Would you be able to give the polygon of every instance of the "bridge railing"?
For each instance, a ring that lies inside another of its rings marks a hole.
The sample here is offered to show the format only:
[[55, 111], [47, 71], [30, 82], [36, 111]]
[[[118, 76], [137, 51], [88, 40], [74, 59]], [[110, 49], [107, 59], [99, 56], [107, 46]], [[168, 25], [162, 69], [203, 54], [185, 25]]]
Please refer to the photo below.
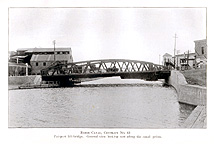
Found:
[[82, 74], [101, 73], [125, 73], [144, 72], [149, 72], [169, 70], [168, 69], [166, 66], [154, 64], [149, 62], [133, 60], [115, 59], [109, 59], [105, 60], [97, 60], [85, 61], [77, 62], [66, 64], [57, 63], [41, 71], [42, 75], [57, 75], [64, 74], [62, 75]]

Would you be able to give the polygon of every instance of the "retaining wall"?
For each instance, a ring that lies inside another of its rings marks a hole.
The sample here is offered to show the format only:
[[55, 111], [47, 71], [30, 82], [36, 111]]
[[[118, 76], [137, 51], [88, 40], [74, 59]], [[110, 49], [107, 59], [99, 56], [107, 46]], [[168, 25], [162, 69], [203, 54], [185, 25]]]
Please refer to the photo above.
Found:
[[197, 106], [194, 110], [182, 125], [182, 128], [207, 128], [206, 110], [206, 106]]
[[206, 87], [199, 86], [193, 85], [188, 85], [183, 74], [178, 71], [172, 70], [171, 72], [171, 76], [169, 78], [167, 83], [175, 88], [178, 94], [178, 101], [180, 102], [189, 104], [194, 105], [206, 105], [207, 97], [207, 91]]
[[41, 82], [41, 76], [39, 75], [30, 75], [28, 76], [9, 76], [8, 79], [8, 84], [11, 85], [15, 85], [30, 84], [40, 84]]

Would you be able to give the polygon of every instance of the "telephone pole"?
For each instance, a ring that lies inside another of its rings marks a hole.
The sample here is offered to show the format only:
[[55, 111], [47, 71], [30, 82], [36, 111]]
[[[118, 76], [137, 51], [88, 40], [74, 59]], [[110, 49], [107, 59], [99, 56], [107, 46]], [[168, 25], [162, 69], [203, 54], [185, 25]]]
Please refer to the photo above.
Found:
[[55, 40], [53, 41], [54, 47], [54, 63], [55, 61], [55, 47], [56, 41]]
[[175, 39], [174, 48], [174, 67], [175, 65], [175, 59], [176, 47], [176, 38], [178, 38], [176, 32], [175, 35], [173, 38]]

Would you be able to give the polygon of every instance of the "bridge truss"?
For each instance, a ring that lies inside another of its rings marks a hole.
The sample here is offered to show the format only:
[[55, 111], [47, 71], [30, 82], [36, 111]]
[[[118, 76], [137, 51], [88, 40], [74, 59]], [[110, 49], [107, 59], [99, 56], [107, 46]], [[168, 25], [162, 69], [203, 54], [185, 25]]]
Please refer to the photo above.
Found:
[[104, 77], [119, 76], [122, 78], [133, 78], [151, 80], [156, 80], [162, 78], [164, 78], [170, 74], [170, 71], [168, 67], [161, 65], [154, 64], [150, 62], [140, 61], [135, 60], [115, 59], [106, 59], [104, 60], [98, 60], [84, 61], [65, 64], [59, 63], [61, 62], [56, 62], [50, 66], [42, 70], [41, 69], [42, 78], [46, 80], [49, 79], [55, 80], [59, 80], [65, 77], [71, 79], [87, 78]]

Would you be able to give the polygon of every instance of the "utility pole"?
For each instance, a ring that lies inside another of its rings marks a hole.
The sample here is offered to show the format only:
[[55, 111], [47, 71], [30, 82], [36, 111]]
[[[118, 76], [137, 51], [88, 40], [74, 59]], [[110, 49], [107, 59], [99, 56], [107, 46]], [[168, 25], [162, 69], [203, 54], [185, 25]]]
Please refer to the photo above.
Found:
[[176, 47], [176, 38], [178, 38], [175, 32], [175, 36], [173, 38], [175, 39], [174, 48], [174, 67], [175, 65], [175, 59]]
[[187, 70], [189, 67], [189, 51], [188, 49], [187, 61]]
[[55, 40], [53, 41], [54, 47], [54, 63], [55, 61], [55, 47], [56, 41]]

